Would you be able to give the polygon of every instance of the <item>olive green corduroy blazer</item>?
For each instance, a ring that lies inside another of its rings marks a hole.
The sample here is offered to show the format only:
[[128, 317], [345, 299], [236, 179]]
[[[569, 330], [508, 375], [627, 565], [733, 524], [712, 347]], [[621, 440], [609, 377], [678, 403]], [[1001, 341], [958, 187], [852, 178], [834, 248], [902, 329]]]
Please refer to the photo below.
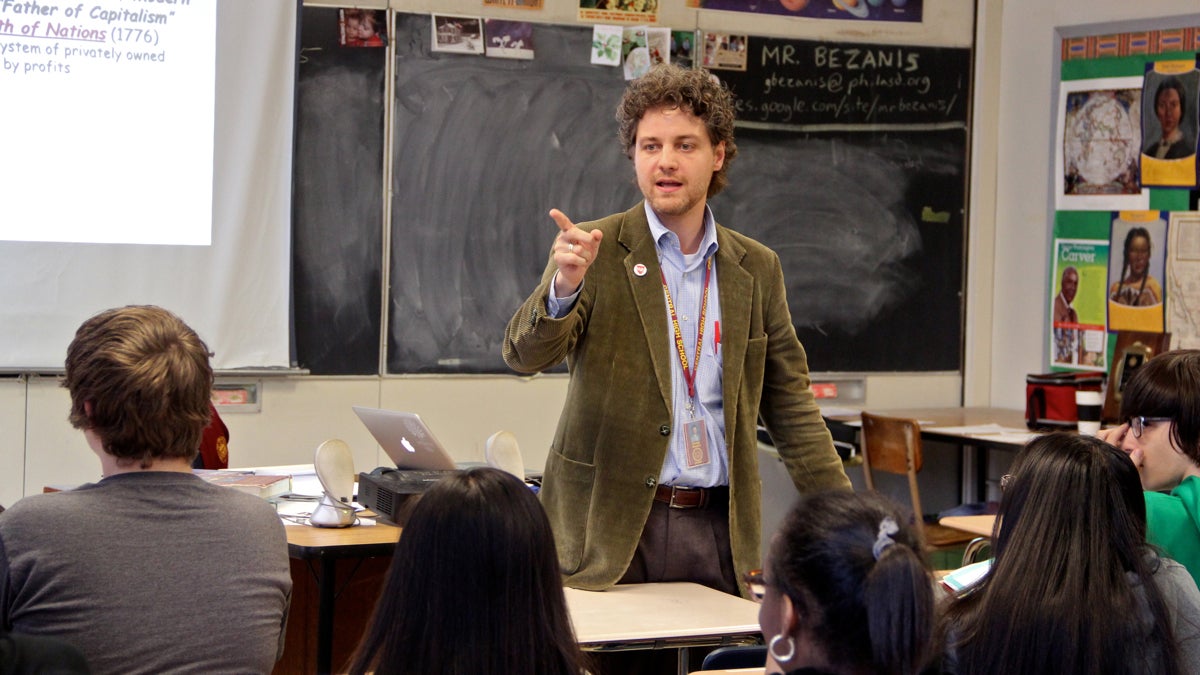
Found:
[[[546, 463], [541, 496], [555, 534], [560, 561], [568, 586], [594, 590], [609, 588], [619, 580], [632, 560], [652, 503], [672, 428], [670, 339], [658, 257], [642, 203], [627, 212], [578, 226], [585, 230], [600, 229], [605, 234], [575, 306], [560, 320], [547, 316], [546, 301], [556, 267], [551, 259], [539, 285], [509, 321], [502, 353], [507, 364], [518, 372], [537, 373], [567, 360], [570, 376], [567, 397]], [[723, 363], [722, 378], [730, 484], [730, 533], [735, 569], [739, 575], [760, 565], [761, 518], [756, 426], [760, 413], [799, 491], [851, 487], [811, 392], [806, 357], [791, 322], [780, 261], [772, 250], [718, 224], [716, 266], [721, 311]], [[647, 268], [641, 276], [633, 271], [639, 263]]]

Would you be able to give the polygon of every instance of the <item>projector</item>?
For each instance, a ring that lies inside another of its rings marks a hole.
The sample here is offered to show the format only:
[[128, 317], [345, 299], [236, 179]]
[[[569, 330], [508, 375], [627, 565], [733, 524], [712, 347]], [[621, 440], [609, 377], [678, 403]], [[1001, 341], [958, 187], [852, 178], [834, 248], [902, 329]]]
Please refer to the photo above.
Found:
[[417, 498], [442, 477], [456, 472], [456, 470], [415, 470], [380, 467], [368, 473], [364, 472], [358, 474], [358, 502], [378, 515], [379, 519], [390, 524], [402, 526]]

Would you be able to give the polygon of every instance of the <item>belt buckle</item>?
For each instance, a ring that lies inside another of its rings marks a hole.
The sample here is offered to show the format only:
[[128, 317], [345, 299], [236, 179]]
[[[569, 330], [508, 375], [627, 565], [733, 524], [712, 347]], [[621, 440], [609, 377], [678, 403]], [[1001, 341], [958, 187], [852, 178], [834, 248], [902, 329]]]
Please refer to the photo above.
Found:
[[[676, 486], [671, 486], [671, 497], [669, 503], [670, 508], [680, 509], [699, 508], [704, 507], [706, 500], [706, 496], [702, 489]], [[696, 493], [697, 502], [685, 504], [676, 502], [676, 495], [692, 494]]]

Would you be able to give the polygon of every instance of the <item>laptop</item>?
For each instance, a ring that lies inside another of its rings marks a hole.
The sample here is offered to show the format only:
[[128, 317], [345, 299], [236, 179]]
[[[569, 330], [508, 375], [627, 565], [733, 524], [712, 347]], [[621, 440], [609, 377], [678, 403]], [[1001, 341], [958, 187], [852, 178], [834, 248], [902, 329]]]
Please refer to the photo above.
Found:
[[353, 406], [354, 411], [398, 468], [405, 470], [453, 470], [457, 468], [455, 462], [419, 416], [414, 413]]

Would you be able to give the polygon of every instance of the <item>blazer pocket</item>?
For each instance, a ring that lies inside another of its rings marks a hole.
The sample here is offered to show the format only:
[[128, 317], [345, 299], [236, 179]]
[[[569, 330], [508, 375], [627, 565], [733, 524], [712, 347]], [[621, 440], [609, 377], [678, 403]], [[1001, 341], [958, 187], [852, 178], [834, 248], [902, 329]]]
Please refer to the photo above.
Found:
[[544, 482], [540, 495], [554, 533], [561, 567], [564, 574], [573, 574], [578, 571], [586, 542], [586, 526], [589, 516], [595, 477], [595, 465], [571, 460], [553, 448], [548, 456]]

